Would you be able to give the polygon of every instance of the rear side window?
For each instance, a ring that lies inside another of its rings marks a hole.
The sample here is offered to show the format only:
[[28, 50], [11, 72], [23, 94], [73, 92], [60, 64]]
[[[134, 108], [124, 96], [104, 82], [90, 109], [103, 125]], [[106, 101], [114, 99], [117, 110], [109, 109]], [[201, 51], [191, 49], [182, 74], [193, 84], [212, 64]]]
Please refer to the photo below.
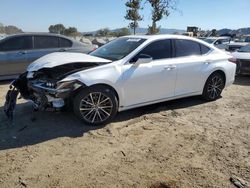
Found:
[[60, 47], [64, 48], [71, 47], [72, 47], [72, 42], [70, 40], [62, 38], [59, 38], [60, 42]]
[[202, 44], [200, 44], [201, 50], [201, 54], [203, 55], [208, 53], [211, 49], [208, 47]]
[[18, 36], [20, 37], [15, 37], [8, 39], [7, 40], [2, 42], [0, 45], [0, 51], [10, 51], [25, 50], [32, 49], [32, 37], [30, 36]]
[[162, 40], [156, 41], [150, 44], [141, 51], [138, 55], [143, 54], [151, 56], [153, 59], [154, 60], [160, 59], [171, 58], [172, 54], [171, 49], [172, 49], [171, 44], [171, 40], [167, 39], [166, 40]]
[[175, 53], [176, 57], [180, 57], [196, 55], [201, 55], [201, 53], [200, 44], [194, 41], [188, 40], [176, 39], [175, 42]]
[[35, 36], [34, 39], [35, 39], [34, 42], [34, 47], [37, 49], [55, 48], [58, 48], [59, 46], [59, 41], [58, 37], [48, 36]]

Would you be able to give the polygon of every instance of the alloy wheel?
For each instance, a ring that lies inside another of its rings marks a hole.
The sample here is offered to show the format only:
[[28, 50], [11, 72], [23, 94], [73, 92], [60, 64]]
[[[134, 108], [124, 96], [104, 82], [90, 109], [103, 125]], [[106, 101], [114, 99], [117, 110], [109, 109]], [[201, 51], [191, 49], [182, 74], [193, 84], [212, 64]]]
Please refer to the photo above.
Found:
[[207, 90], [209, 98], [212, 99], [216, 99], [221, 93], [224, 87], [224, 84], [222, 78], [219, 76], [214, 76], [211, 80], [208, 85], [208, 90]]
[[103, 93], [99, 92], [94, 92], [90, 93], [81, 100], [79, 108], [80, 112], [82, 116], [87, 122], [92, 123], [100, 123], [106, 121], [111, 115], [113, 107], [112, 101], [108, 96]]

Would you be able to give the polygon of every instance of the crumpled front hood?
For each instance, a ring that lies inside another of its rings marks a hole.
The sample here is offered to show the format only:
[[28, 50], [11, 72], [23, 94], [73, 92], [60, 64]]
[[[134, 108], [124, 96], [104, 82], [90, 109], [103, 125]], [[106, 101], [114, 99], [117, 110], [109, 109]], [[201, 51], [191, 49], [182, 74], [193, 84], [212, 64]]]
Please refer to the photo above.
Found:
[[100, 58], [93, 56], [81, 53], [60, 52], [55, 52], [44, 56], [38, 59], [28, 66], [27, 71], [31, 72], [36, 71], [43, 68], [50, 68], [66, 64], [77, 63], [104, 63], [102, 64], [110, 63], [111, 61], [106, 59]]

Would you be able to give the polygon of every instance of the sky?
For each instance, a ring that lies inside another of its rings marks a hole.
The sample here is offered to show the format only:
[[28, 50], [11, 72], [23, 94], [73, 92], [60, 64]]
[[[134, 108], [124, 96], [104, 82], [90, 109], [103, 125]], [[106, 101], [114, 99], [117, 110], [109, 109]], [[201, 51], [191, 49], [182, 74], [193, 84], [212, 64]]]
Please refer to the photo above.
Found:
[[[107, 27], [111, 29], [127, 27], [129, 22], [124, 19], [124, 15], [126, 14], [126, 9], [124, 4], [126, 0], [0, 0], [0, 23], [7, 25], [14, 25], [20, 28], [24, 31], [37, 32], [47, 32], [50, 25], [60, 23], [64, 24], [67, 27], [71, 26], [76, 27], [78, 31], [85, 32], [98, 30], [98, 29]], [[163, 28], [186, 29], [187, 26], [196, 26], [202, 29], [220, 29], [225, 28], [236, 29], [246, 27], [250, 27], [250, 0], [176, 0], [178, 1], [177, 5], [178, 11], [172, 12], [169, 17], [164, 19], [157, 24]], [[140, 27], [146, 27], [151, 23], [150, 16], [151, 9], [147, 4], [143, 4], [145, 8], [140, 12], [143, 14], [144, 20], [139, 23]]]

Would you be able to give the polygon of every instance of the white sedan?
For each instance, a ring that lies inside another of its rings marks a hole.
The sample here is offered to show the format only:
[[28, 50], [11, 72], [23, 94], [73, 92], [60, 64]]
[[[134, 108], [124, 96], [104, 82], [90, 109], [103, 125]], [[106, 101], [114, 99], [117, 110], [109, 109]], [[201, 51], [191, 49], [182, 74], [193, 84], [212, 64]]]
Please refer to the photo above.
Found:
[[30, 65], [25, 73], [12, 83], [12, 88], [8, 93], [5, 105], [5, 111], [8, 117], [12, 118], [17, 93], [19, 92], [24, 99], [32, 100], [36, 109], [43, 109], [51, 108], [60, 109], [72, 106], [75, 113], [78, 116], [87, 124], [96, 125], [108, 123], [115, 116], [117, 112], [151, 104], [189, 96], [202, 95], [206, 100], [211, 101], [219, 98], [223, 89], [234, 82], [236, 67], [234, 62], [229, 55], [209, 44], [200, 40], [184, 36], [170, 35], [156, 35], [154, 36], [128, 36], [119, 38], [99, 48], [88, 55], [77, 53], [53, 53], [45, 56], [37, 60]]
[[232, 53], [233, 57], [236, 59], [237, 69], [237, 74], [250, 74], [250, 45], [245, 45], [247, 46], [242, 47], [238, 50], [237, 51]]

